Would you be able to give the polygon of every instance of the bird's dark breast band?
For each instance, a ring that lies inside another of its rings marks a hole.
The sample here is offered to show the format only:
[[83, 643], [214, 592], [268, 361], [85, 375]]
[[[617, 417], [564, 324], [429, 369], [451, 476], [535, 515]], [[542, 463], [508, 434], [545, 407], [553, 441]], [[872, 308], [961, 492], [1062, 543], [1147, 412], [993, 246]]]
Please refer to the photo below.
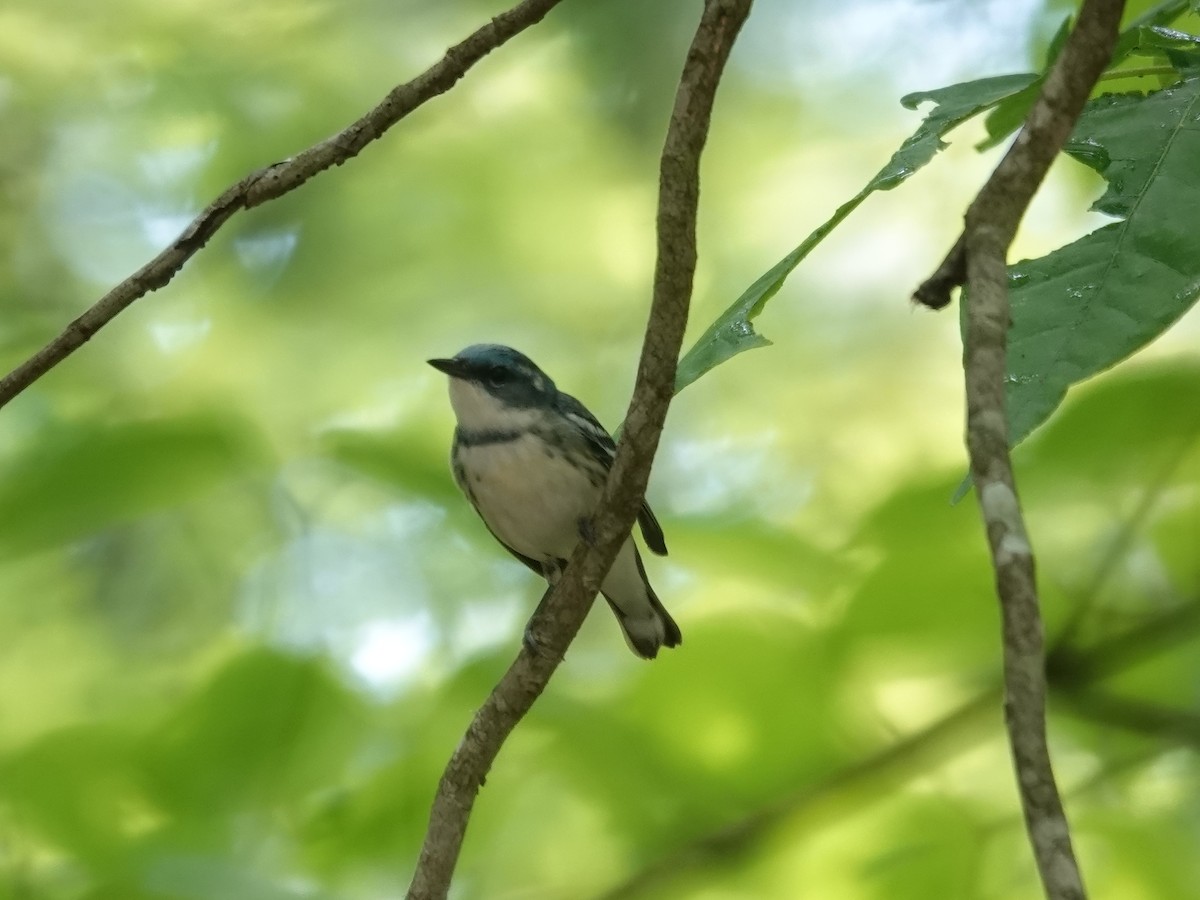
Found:
[[459, 447], [473, 447], [513, 442], [529, 432], [522, 430], [503, 430], [497, 429], [474, 431], [467, 431], [460, 428], [456, 431], [456, 439]]

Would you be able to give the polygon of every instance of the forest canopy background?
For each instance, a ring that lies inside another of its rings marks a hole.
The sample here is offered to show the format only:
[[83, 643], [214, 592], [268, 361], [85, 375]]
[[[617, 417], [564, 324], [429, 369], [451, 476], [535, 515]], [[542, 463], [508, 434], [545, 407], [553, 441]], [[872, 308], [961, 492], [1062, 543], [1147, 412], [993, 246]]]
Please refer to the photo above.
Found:
[[[454, 490], [445, 461], [451, 424], [442, 383], [422, 362], [481, 339], [518, 345], [613, 426], [628, 395], [648, 298], [656, 157], [695, 4], [618, 2], [566, 5], [351, 163], [230, 224], [166, 290], [143, 300], [0, 415], [0, 897], [389, 897], [412, 865], [435, 780], [464, 723], [512, 653], [539, 587], [493, 545]], [[463, 896], [598, 896], [623, 884], [650, 897], [791, 897], [798, 882], [820, 897], [1027, 896], [1034, 890], [998, 717], [996, 613], [974, 510], [946, 503], [963, 474], [957, 322], [911, 310], [905, 298], [958, 234], [961, 212], [994, 160], [971, 147], [986, 134], [974, 124], [903, 190], [876, 195], [796, 272], [756, 324], [775, 346], [740, 357], [691, 387], [675, 403], [650, 488], [673, 553], [652, 572], [688, 643], [649, 667], [629, 657], [609, 620], [593, 616], [550, 691], [500, 758], [473, 821], [460, 873]], [[0, 11], [0, 361], [6, 371], [160, 247], [227, 183], [330, 134], [497, 9], [487, 3], [114, 3], [18, 3]], [[1197, 882], [1196, 756], [1198, 469], [1193, 315], [1131, 363], [1076, 392], [1049, 428], [1018, 453], [1059, 677], [1051, 733], [1084, 867], [1097, 898], [1186, 897]], [[730, 67], [706, 157], [694, 334], [866, 182], [917, 124], [898, 97], [964, 79], [1037, 68], [1068, 6], [1036, 3], [841, 4], [836, 9], [759, 1]], [[1065, 158], [1028, 217], [1014, 257], [1039, 255], [1111, 220], [1082, 212], [1103, 189], [1095, 173]]]

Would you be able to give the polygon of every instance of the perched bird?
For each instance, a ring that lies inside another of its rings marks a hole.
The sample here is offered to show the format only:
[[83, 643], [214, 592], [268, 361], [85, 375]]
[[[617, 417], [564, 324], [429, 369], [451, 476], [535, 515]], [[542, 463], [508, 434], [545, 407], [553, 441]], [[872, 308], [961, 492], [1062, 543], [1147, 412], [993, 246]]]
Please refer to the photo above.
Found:
[[[515, 557], [552, 584], [560, 574], [597, 505], [616, 451], [612, 437], [577, 399], [556, 389], [555, 383], [523, 354], [504, 345], [485, 344], [469, 346], [452, 358], [427, 361], [450, 378], [449, 396], [457, 421], [451, 456], [454, 478], [494, 537]], [[675, 647], [682, 641], [680, 630], [652, 590], [632, 535], [625, 541], [600, 589], [616, 617], [633, 652], [644, 658], [654, 658], [662, 646]], [[649, 506], [643, 503], [638, 520], [647, 548], [660, 555], [667, 555], [662, 530]]]

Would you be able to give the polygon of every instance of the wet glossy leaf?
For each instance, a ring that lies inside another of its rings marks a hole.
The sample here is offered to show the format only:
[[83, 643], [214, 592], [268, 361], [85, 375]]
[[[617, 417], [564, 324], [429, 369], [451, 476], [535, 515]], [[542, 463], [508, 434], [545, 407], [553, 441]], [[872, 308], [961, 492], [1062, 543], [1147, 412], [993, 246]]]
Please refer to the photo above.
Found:
[[[1196, 49], [1196, 42], [1193, 36], [1159, 27], [1172, 22], [1186, 12], [1189, 5], [1188, 0], [1168, 0], [1141, 15], [1121, 33], [1107, 71], [1115, 74], [1132, 54], [1183, 70], [1189, 66]], [[1063, 21], [1050, 46], [1041, 72], [1027, 88], [1003, 100], [990, 112], [985, 121], [988, 137], [978, 145], [978, 150], [986, 150], [998, 145], [1021, 126], [1041, 90], [1046, 74], [1057, 59], [1073, 24], [1073, 16]], [[1095, 92], [1100, 93], [1106, 89], [1103, 79]]]
[[1090, 102], [1065, 151], [1106, 177], [1109, 187], [1093, 208], [1122, 219], [1042, 258], [1013, 265], [1010, 274], [1012, 320], [1008, 351], [1008, 408], [1011, 443], [1019, 443], [1058, 407], [1070, 386], [1109, 367], [1152, 341], [1191, 307], [1200, 291], [1200, 228], [1178, 227], [1178, 223], [1196, 222], [1200, 201], [1200, 130], [1195, 125], [1200, 110], [1200, 77], [1146, 96], [1128, 94], [1102, 97]]

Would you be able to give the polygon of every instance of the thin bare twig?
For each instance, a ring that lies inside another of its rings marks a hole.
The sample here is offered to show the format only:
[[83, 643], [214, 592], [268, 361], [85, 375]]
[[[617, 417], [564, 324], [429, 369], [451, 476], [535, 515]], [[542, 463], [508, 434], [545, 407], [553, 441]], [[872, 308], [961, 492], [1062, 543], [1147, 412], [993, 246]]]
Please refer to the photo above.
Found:
[[929, 305], [944, 306], [955, 281], [965, 274], [967, 286], [964, 362], [967, 394], [967, 440], [973, 480], [987, 531], [1003, 618], [1006, 722], [1028, 834], [1046, 895], [1054, 900], [1082, 900], [1086, 895], [1049, 756], [1045, 722], [1046, 690], [1043, 629], [1038, 602], [1033, 551], [1025, 529], [1010, 458], [1005, 400], [1006, 342], [1010, 316], [1005, 258], [1024, 212], [1074, 126], [1091, 91], [1111, 57], [1124, 7], [1124, 0], [1085, 0], [1076, 24], [1016, 140], [967, 211], [964, 234], [932, 278], [917, 290], [916, 297]]
[[475, 798], [505, 739], [541, 694], [585, 618], [608, 568], [629, 534], [644, 493], [673, 390], [678, 359], [688, 315], [697, 254], [695, 236], [699, 194], [699, 160], [707, 135], [715, 93], [735, 39], [750, 10], [752, 0], [708, 0], [685, 62], [661, 158], [659, 202], [657, 219], [658, 251], [651, 308], [636, 383], [613, 466], [592, 524], [591, 543], [577, 546], [566, 572], [544, 599], [530, 623], [536, 654], [524, 647], [474, 717], [441, 778], [431, 810], [428, 829], [408, 894], [410, 900], [439, 900], [447, 894]]
[[253, 208], [298, 188], [318, 173], [346, 162], [425, 102], [447, 91], [480, 59], [541, 19], [562, 0], [524, 0], [475, 31], [462, 42], [448, 49], [442, 59], [416, 78], [393, 89], [376, 107], [340, 132], [286, 160], [257, 170], [230, 187], [205, 208], [164, 251], [116, 286], [70, 324], [57, 337], [0, 380], [0, 407], [4, 406], [86, 342], [101, 328], [139, 298], [166, 285], [191, 257], [238, 211]]

